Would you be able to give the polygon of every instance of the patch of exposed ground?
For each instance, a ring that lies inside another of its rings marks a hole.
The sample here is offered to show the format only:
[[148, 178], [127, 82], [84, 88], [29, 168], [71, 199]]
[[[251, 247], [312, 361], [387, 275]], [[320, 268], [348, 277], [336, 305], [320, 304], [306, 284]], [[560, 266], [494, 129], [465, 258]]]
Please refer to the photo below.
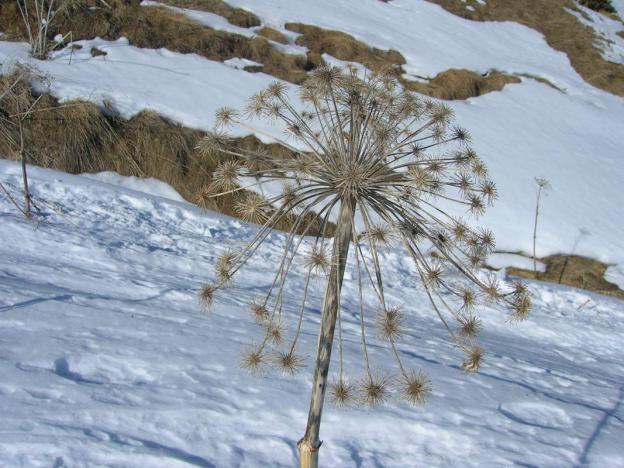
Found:
[[[18, 96], [19, 100], [11, 99], [0, 99], [0, 156], [18, 160], [19, 127], [15, 125], [18, 109], [28, 109], [34, 104], [34, 113], [24, 121], [25, 153], [28, 163], [75, 174], [90, 172], [114, 171], [122, 175], [155, 178], [171, 185], [187, 200], [209, 209], [236, 216], [235, 204], [247, 196], [249, 192], [243, 191], [214, 198], [210, 197], [210, 187], [213, 173], [218, 164], [233, 157], [220, 152], [205, 154], [195, 148], [205, 133], [177, 125], [152, 112], [142, 112], [129, 120], [118, 118], [110, 108], [104, 112], [92, 103], [77, 101], [61, 103], [49, 95], [42, 95], [37, 103], [27, 83], [21, 82], [12, 96]], [[279, 157], [292, 157], [292, 152], [277, 144], [264, 144], [252, 135], [235, 140], [236, 148], [262, 150]], [[15, 80], [14, 76], [0, 77], [0, 97]], [[278, 229], [286, 230], [290, 228], [292, 220], [287, 219], [277, 225]], [[310, 233], [316, 233], [314, 227]]]
[[472, 0], [427, 0], [441, 6], [459, 16], [476, 21], [514, 21], [541, 32], [550, 46], [567, 54], [574, 69], [590, 84], [617, 95], [624, 96], [624, 65], [609, 62], [602, 57], [601, 51], [594, 46], [598, 37], [593, 29], [582, 24], [567, 9], [578, 10], [572, 0], [492, 0], [482, 3]]
[[508, 267], [506, 270], [509, 275], [566, 285], [624, 299], [624, 291], [614, 284], [607, 281], [604, 277], [606, 271], [609, 265], [590, 258], [574, 255], [553, 255], [538, 259], [547, 266], [545, 271], [535, 273], [531, 270], [514, 267]]

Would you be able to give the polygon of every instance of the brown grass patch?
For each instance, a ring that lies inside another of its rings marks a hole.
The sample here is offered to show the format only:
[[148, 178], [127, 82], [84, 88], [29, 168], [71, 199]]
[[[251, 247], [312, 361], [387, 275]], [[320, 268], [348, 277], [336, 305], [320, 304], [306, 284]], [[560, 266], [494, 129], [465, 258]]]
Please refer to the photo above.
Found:
[[531, 279], [537, 279], [543, 281], [566, 285], [620, 298], [624, 298], [624, 291], [614, 284], [607, 281], [604, 277], [608, 265], [596, 260], [585, 257], [573, 255], [552, 255], [538, 260], [546, 264], [546, 268], [545, 272], [538, 272], [536, 277], [533, 271], [514, 267], [510, 267], [506, 269], [507, 273], [511, 275]]
[[440, 73], [427, 83], [402, 80], [403, 83], [408, 89], [440, 99], [451, 100], [461, 100], [482, 95], [490, 92], [502, 90], [507, 84], [522, 82], [519, 78], [496, 71], [490, 72], [484, 76], [465, 69], [452, 69]]
[[357, 62], [374, 71], [393, 66], [397, 67], [406, 63], [404, 58], [399, 52], [392, 50], [386, 51], [370, 47], [362, 42], [343, 32], [323, 29], [315, 26], [298, 23], [288, 23], [284, 26], [289, 30], [303, 35], [296, 39], [296, 45], [305, 46], [314, 54], [320, 55], [327, 53], [340, 60]]
[[210, 12], [226, 18], [228, 22], [234, 25], [246, 28], [261, 26], [261, 20], [254, 14], [246, 10], [238, 8], [234, 8], [221, 0], [157, 0], [161, 2], [178, 7]]
[[257, 31], [257, 34], [264, 37], [269, 40], [283, 44], [288, 44], [288, 40], [285, 35], [278, 31], [272, 28], [268, 27], [264, 27]]
[[598, 39], [593, 29], [580, 23], [575, 16], [568, 12], [563, 8], [577, 9], [571, 0], [488, 0], [486, 6], [473, 1], [469, 4], [475, 8], [469, 11], [462, 0], [428, 0], [461, 17], [481, 21], [514, 21], [541, 32], [551, 47], [567, 54], [574, 69], [589, 83], [599, 88], [620, 96], [624, 95], [624, 66], [606, 61], [593, 43]]
[[[24, 122], [25, 152], [28, 163], [71, 173], [113, 171], [126, 176], [152, 177], [167, 183], [177, 190], [185, 199], [201, 206], [235, 217], [234, 205], [247, 195], [245, 191], [214, 198], [205, 197], [206, 190], [211, 184], [213, 171], [220, 162], [231, 157], [220, 153], [204, 155], [195, 148], [205, 133], [177, 125], [152, 112], [141, 112], [129, 120], [118, 118], [109, 108], [106, 115], [93, 103], [77, 101], [60, 103], [49, 95], [43, 95], [35, 106], [35, 112]], [[3, 99], [0, 103], [0, 153], [12, 159], [17, 159], [16, 144], [19, 139], [18, 127], [7, 123], [17, 112], [17, 105], [13, 99]], [[261, 149], [280, 157], [292, 157], [291, 151], [277, 144], [264, 144], [252, 135], [236, 140], [237, 147], [252, 150]], [[25, 109], [32, 105], [36, 99], [27, 83], [23, 81], [14, 89], [20, 100], [19, 109]], [[15, 81], [16, 75], [0, 77], [0, 96]], [[285, 220], [276, 227], [280, 229], [289, 230], [292, 220]], [[318, 228], [314, 227], [309, 234], [316, 234]]]

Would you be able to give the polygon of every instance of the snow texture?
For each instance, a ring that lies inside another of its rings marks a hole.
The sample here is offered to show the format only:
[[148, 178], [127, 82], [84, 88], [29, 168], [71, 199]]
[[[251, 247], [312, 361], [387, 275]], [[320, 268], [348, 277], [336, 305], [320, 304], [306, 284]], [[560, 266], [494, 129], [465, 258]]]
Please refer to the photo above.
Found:
[[[535, 198], [534, 176], [547, 177], [553, 188], [550, 196], [543, 199], [537, 246], [537, 256], [570, 252], [574, 245], [577, 253], [615, 264], [624, 264], [624, 244], [620, 241], [624, 206], [621, 202], [621, 188], [624, 177], [624, 99], [591, 87], [574, 71], [565, 55], [550, 48], [539, 33], [511, 22], [482, 23], [465, 20], [427, 2], [363, 0], [356, 9], [346, 0], [293, 1], [267, 0], [252, 7], [265, 23], [282, 30], [285, 21], [301, 21], [346, 31], [373, 46], [398, 49], [407, 59], [406, 69], [414, 75], [431, 76], [448, 68], [465, 67], [479, 72], [495, 68], [503, 71], [534, 74], [547, 79], [561, 90], [530, 79], [505, 87], [504, 91], [450, 103], [457, 114], [457, 122], [471, 131], [475, 148], [486, 162], [499, 188], [500, 198], [487, 216], [486, 222], [496, 235], [499, 250], [532, 252], [532, 226]], [[29, 59], [26, 44], [0, 42], [0, 62], [6, 70], [16, 62], [29, 63], [50, 78], [48, 84], [42, 87], [62, 99], [87, 99], [100, 104], [105, 101], [126, 118], [144, 109], [153, 110], [172, 120], [195, 128], [210, 129], [214, 123], [214, 111], [221, 106], [243, 107], [246, 99], [275, 79], [262, 73], [248, 73], [227, 64], [207, 60], [197, 55], [136, 48], [123, 39], [111, 42], [98, 39], [80, 42], [83, 48], [77, 51], [61, 50], [46, 62]], [[265, 142], [282, 135], [279, 127], [255, 122], [255, 133]], [[107, 56], [90, 57], [92, 46], [105, 51]], [[250, 132], [249, 128], [237, 128], [233, 133], [241, 135]], [[246, 2], [232, 0], [233, 5], [248, 8]]]
[[[0, 197], [0, 413], [0, 466], [80, 466], [173, 467], [194, 466], [293, 467], [296, 463], [296, 443], [304, 429], [309, 399], [310, 366], [294, 378], [274, 374], [254, 378], [238, 368], [239, 352], [248, 342], [260, 339], [262, 333], [248, 316], [246, 304], [267, 285], [266, 265], [276, 263], [283, 234], [276, 233], [240, 277], [235, 288], [219, 295], [212, 315], [201, 312], [197, 300], [198, 288], [209, 276], [215, 256], [254, 232], [254, 228], [231, 218], [147, 193], [154, 191], [149, 181], [141, 194], [140, 182], [110, 184], [84, 177], [30, 167], [32, 188], [44, 215], [37, 224], [25, 220], [5, 197]], [[624, 465], [623, 347], [624, 313], [621, 301], [555, 285], [530, 283], [537, 307], [528, 321], [510, 326], [505, 311], [489, 306], [483, 312], [484, 330], [482, 341], [489, 354], [482, 371], [471, 378], [458, 368], [459, 352], [449, 342], [443, 328], [428, 306], [424, 290], [412, 281], [408, 264], [400, 252], [389, 249], [382, 254], [392, 280], [387, 284], [389, 300], [410, 305], [410, 330], [397, 349], [410, 365], [426, 369], [434, 384], [434, 392], [425, 408], [413, 408], [400, 403], [373, 409], [342, 410], [328, 405], [323, 417], [321, 462], [325, 466], [463, 466], [578, 466], [615, 467]], [[356, 302], [347, 299], [344, 304], [345, 361], [354, 380], [362, 375]], [[17, 198], [20, 184], [19, 164], [0, 160], [0, 179]], [[320, 316], [312, 309], [303, 324], [302, 351], [311, 356]], [[287, 292], [285, 313], [296, 315], [303, 279], [294, 281]], [[375, 366], [390, 360], [390, 347], [371, 337], [371, 358]], [[354, 296], [354, 280], [348, 276], [343, 297]], [[323, 284], [317, 283], [313, 293], [319, 302]], [[375, 303], [370, 291], [364, 301]]]

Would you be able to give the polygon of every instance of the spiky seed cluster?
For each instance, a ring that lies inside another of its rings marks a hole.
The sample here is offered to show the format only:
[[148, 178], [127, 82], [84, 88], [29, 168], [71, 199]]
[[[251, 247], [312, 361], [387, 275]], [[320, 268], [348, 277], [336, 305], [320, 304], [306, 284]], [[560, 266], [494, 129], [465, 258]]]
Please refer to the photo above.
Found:
[[266, 356], [262, 349], [251, 349], [244, 352], [240, 364], [242, 368], [254, 373], [259, 373], [262, 369], [262, 367], [266, 360]]
[[341, 378], [333, 382], [330, 386], [330, 397], [332, 402], [337, 406], [347, 406], [355, 401], [355, 387], [343, 378]]
[[235, 213], [242, 219], [248, 222], [256, 224], [263, 224], [268, 218], [270, 214], [270, 205], [266, 199], [266, 198], [254, 192], [248, 192], [242, 200], [237, 201], [234, 206]]
[[377, 376], [371, 373], [364, 378], [360, 384], [360, 398], [363, 404], [370, 406], [378, 406], [386, 402], [390, 398], [391, 384], [391, 378], [384, 376]]
[[[251, 312], [264, 330], [264, 340], [244, 358], [244, 366], [255, 370], [266, 361], [265, 354], [286, 341], [284, 330], [288, 317], [282, 310], [292, 271], [304, 268], [305, 280], [297, 322], [288, 350], [270, 361], [290, 373], [300, 368], [295, 349], [309, 300], [308, 287], [312, 274], [326, 273], [336, 267], [336, 252], [331, 252], [330, 226], [333, 212], [345, 205], [351, 207], [358, 226], [352, 230], [349, 268], [358, 290], [363, 360], [367, 375], [358, 387], [362, 402], [379, 405], [392, 393], [390, 379], [373, 376], [367, 350], [365, 310], [362, 289], [368, 288], [378, 300], [377, 335], [390, 343], [400, 375], [394, 381], [406, 401], [421, 405], [431, 388], [424, 374], [404, 368], [397, 343], [403, 336], [409, 312], [388, 307], [385, 294], [382, 250], [388, 247], [399, 248], [413, 261], [418, 282], [423, 285], [431, 307], [465, 357], [463, 368], [474, 373], [483, 360], [483, 352], [476, 342], [482, 324], [475, 312], [481, 303], [502, 302], [512, 310], [512, 319], [523, 319], [530, 309], [530, 297], [525, 287], [516, 284], [511, 290], [477, 269], [495, 246], [491, 231], [473, 228], [465, 220], [450, 215], [444, 208], [450, 203], [465, 209], [468, 217], [478, 217], [497, 198], [496, 186], [488, 177], [487, 168], [471, 147], [468, 131], [453, 125], [453, 113], [447, 106], [430, 100], [423, 100], [403, 90], [391, 75], [383, 73], [360, 79], [354, 70], [320, 66], [300, 87], [299, 102], [292, 101], [293, 92], [282, 83], [275, 83], [251, 97], [243, 112], [225, 108], [217, 112], [217, 128], [205, 137], [200, 146], [206, 152], [219, 151], [228, 157], [215, 171], [210, 189], [212, 197], [252, 188], [240, 180], [283, 185], [281, 193], [264, 198], [256, 194], [246, 196], [234, 208], [242, 218], [263, 225], [238, 255], [229, 254], [217, 262], [215, 289], [231, 284], [232, 277], [261, 247], [274, 228], [289, 222], [290, 230], [284, 240], [284, 250], [265, 298], [251, 305]], [[278, 141], [291, 150], [292, 156], [277, 157], [262, 151], [237, 148], [221, 129], [235, 124], [251, 127], [241, 119], [275, 121], [287, 137]], [[342, 336], [340, 332], [340, 376], [331, 389], [332, 398], [340, 404], [350, 400], [354, 390], [342, 379]]]
[[405, 376], [402, 382], [401, 381], [402, 386], [401, 390], [403, 398], [408, 402], [416, 406], [424, 405], [432, 390], [432, 384], [423, 372], [419, 371], [420, 372], [413, 372]]
[[286, 374], [294, 374], [299, 371], [301, 367], [304, 367], [304, 363], [303, 358], [292, 351], [286, 352], [278, 352], [275, 358], [276, 364], [278, 368], [282, 370]]
[[396, 307], [390, 307], [392, 308], [387, 308], [378, 313], [377, 318], [377, 324], [380, 336], [384, 339], [391, 341], [396, 341], [401, 338], [404, 333], [405, 318], [400, 308]]

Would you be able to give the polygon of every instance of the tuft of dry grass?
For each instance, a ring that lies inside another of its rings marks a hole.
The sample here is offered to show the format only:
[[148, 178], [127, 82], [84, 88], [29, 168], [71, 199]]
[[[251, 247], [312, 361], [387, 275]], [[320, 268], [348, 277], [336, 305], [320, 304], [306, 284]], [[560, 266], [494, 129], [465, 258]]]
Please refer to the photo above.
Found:
[[210, 12], [226, 18], [228, 22], [234, 25], [246, 28], [256, 27], [261, 25], [261, 21], [256, 15], [249, 11], [239, 8], [235, 8], [229, 5], [225, 2], [221, 0], [158, 0], [163, 3], [179, 7]]
[[399, 67], [407, 62], [399, 52], [392, 50], [386, 51], [370, 47], [362, 42], [345, 33], [338, 31], [323, 29], [316, 26], [299, 23], [286, 23], [285, 28], [292, 31], [303, 35], [296, 39], [296, 45], [304, 46], [314, 53], [320, 55], [327, 53], [338, 59], [360, 63], [374, 71], [378, 71], [392, 67]]
[[488, 0], [487, 4], [471, 3], [473, 10], [466, 9], [466, 3], [461, 0], [428, 0], [459, 16], [478, 21], [514, 21], [541, 32], [550, 46], [567, 54], [574, 69], [589, 83], [604, 90], [620, 96], [624, 95], [624, 66], [604, 60], [599, 49], [594, 46], [597, 39], [596, 32], [591, 28], [580, 23], [577, 18], [565, 9], [578, 10], [573, 0]]
[[268, 27], [264, 27], [256, 32], [257, 34], [275, 42], [283, 44], [287, 44], [288, 40], [285, 35], [278, 31], [272, 28]]
[[[595, 292], [615, 297], [624, 298], [624, 291], [614, 284], [607, 281], [604, 277], [604, 275], [609, 265], [593, 259], [581, 256], [573, 255], [554, 255], [538, 259], [546, 265], [545, 272], [537, 272], [537, 279], [543, 281], [562, 284]], [[509, 267], [506, 272], [510, 275], [524, 278], [535, 279], [536, 277], [532, 270], [524, 269], [513, 267]]]
[[518, 77], [497, 71], [490, 72], [485, 75], [481, 75], [465, 69], [451, 69], [440, 73], [427, 83], [402, 80], [402, 84], [411, 90], [440, 99], [451, 100], [461, 100], [486, 94], [490, 92], [502, 90], [507, 84], [522, 82]]

